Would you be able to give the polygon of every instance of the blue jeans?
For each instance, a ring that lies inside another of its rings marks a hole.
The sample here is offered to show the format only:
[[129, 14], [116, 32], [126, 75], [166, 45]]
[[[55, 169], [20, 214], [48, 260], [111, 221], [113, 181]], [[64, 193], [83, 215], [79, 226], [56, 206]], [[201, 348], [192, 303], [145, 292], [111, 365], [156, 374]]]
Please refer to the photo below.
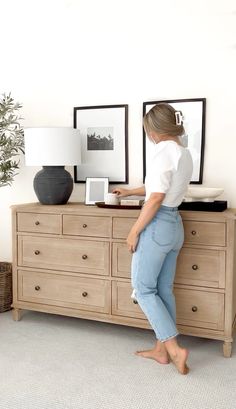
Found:
[[153, 329], [158, 340], [163, 342], [178, 335], [176, 324], [176, 309], [175, 298], [173, 292], [173, 284], [175, 275], [177, 256], [183, 244], [184, 238], [184, 233], [182, 221], [177, 208], [161, 206], [152, 220], [141, 233], [136, 251], [133, 255], [131, 268], [132, 286], [134, 290], [135, 297]]

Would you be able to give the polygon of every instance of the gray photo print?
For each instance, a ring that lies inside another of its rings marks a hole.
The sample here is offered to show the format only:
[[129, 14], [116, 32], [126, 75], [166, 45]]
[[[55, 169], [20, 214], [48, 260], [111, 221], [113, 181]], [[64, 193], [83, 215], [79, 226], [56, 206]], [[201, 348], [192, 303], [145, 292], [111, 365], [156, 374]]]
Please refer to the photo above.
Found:
[[112, 127], [89, 127], [87, 130], [87, 150], [114, 150], [114, 136], [113, 138], [114, 128]]

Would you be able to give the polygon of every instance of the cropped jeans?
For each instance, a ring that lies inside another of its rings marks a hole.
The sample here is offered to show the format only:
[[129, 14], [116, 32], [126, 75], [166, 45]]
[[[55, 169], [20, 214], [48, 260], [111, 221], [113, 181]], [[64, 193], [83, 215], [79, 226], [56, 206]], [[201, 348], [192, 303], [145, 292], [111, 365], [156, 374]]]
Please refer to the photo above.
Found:
[[139, 305], [146, 316], [155, 333], [156, 337], [159, 341], [163, 342], [178, 335], [176, 324], [176, 309], [175, 298], [173, 292], [173, 284], [175, 275], [177, 256], [183, 244], [184, 238], [183, 224], [177, 207], [173, 207], [161, 206], [157, 213], [151, 221], [141, 233], [136, 250], [133, 255], [132, 260], [131, 275], [132, 279], [133, 295], [137, 300]]

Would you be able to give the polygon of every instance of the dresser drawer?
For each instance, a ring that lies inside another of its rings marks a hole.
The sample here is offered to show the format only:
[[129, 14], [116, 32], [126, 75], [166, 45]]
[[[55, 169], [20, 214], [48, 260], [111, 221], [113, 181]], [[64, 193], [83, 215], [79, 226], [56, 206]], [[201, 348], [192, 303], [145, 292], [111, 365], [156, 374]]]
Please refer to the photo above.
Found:
[[112, 246], [112, 276], [126, 278], [130, 278], [131, 276], [131, 267], [132, 255], [128, 250], [127, 245], [124, 243], [113, 243]]
[[52, 238], [29, 236], [18, 236], [18, 248], [19, 266], [35, 267], [40, 268], [61, 270], [102, 275], [109, 275], [109, 243], [100, 241], [92, 241], [76, 239], [70, 239]]
[[115, 315], [137, 318], [146, 319], [146, 318], [136, 301], [131, 298], [132, 289], [130, 283], [112, 281], [112, 314]]
[[176, 273], [175, 279], [175, 283], [191, 285], [221, 288], [225, 288], [225, 252], [220, 250], [201, 249], [191, 248], [187, 248], [183, 247], [178, 257]]
[[174, 292], [176, 297], [177, 319], [177, 324], [203, 328], [208, 328], [218, 330], [222, 330], [224, 326], [224, 294], [205, 291], [201, 291], [186, 289], [175, 288]]
[[17, 213], [17, 230], [20, 232], [31, 232], [57, 234], [61, 234], [61, 219], [60, 215], [47, 214], [27, 213]]
[[214, 245], [219, 246], [226, 246], [226, 228], [225, 223], [211, 222], [184, 221], [185, 243], [209, 245], [214, 246]]
[[50, 305], [54, 305], [104, 313], [108, 313], [110, 308], [110, 282], [106, 280], [93, 279], [77, 277], [67, 276], [56, 274], [42, 273], [27, 271], [18, 271], [18, 296], [21, 301], [40, 303]]
[[120, 218], [114, 217], [113, 220], [113, 237], [115, 238], [119, 238], [126, 239], [132, 227], [136, 221], [138, 219], [134, 218], [130, 218], [118, 217]]
[[83, 216], [63, 215], [63, 234], [72, 235], [84, 236], [99, 237], [110, 237], [111, 233], [111, 221], [109, 217]]

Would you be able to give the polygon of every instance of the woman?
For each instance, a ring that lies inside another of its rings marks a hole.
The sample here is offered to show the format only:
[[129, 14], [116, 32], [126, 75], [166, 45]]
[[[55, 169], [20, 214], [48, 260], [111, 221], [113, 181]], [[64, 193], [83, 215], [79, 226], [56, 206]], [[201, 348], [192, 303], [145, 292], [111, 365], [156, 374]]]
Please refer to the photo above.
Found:
[[188, 350], [179, 346], [177, 338], [175, 298], [173, 292], [173, 284], [175, 273], [177, 256], [183, 244], [184, 236], [182, 220], [178, 212], [178, 207], [181, 203], [192, 175], [193, 166], [190, 152], [182, 146], [180, 137], [184, 134], [183, 119], [181, 112], [176, 110], [171, 106], [165, 103], [159, 103], [150, 110], [144, 117], [144, 128], [149, 138], [154, 144], [154, 154], [148, 168], [144, 186], [136, 189], [129, 189], [117, 188], [112, 191], [120, 197], [132, 195], [145, 195], [145, 203], [136, 222], [129, 233], [127, 240], [128, 250], [133, 253], [131, 272], [133, 293], [154, 331], [157, 339], [155, 347], [151, 350], [137, 352], [137, 355], [153, 359], [162, 364], [168, 364], [170, 358], [181, 374], [187, 374], [189, 370], [187, 364]]

